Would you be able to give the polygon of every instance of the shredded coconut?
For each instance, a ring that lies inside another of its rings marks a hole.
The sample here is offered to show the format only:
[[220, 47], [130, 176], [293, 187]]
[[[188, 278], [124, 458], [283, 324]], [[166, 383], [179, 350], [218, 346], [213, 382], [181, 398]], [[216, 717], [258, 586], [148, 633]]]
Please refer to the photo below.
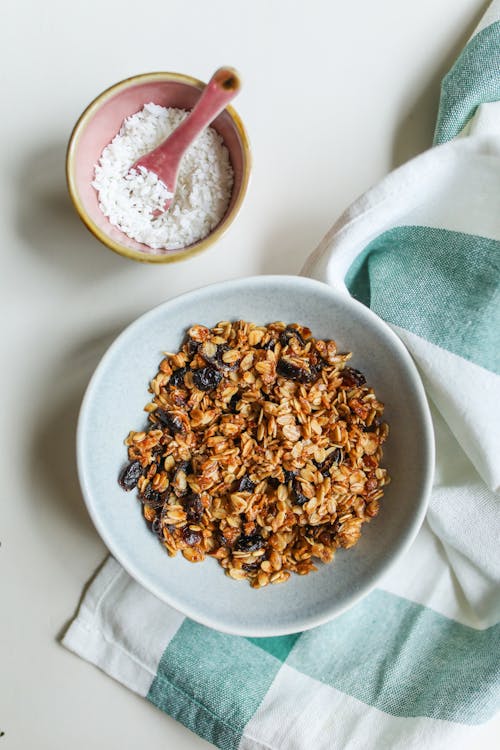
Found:
[[233, 173], [228, 152], [219, 134], [211, 126], [205, 129], [186, 152], [181, 162], [176, 189], [170, 209], [158, 216], [153, 215], [172, 194], [157, 175], [143, 168], [130, 171], [135, 161], [158, 146], [189, 114], [181, 109], [163, 107], [150, 102], [139, 112], [125, 119], [118, 134], [103, 151], [95, 170], [95, 178], [92, 185], [98, 192], [100, 208], [109, 221], [130, 237], [156, 250], [163, 249], [180, 249], [204, 238], [222, 219], [229, 203], [233, 182]]

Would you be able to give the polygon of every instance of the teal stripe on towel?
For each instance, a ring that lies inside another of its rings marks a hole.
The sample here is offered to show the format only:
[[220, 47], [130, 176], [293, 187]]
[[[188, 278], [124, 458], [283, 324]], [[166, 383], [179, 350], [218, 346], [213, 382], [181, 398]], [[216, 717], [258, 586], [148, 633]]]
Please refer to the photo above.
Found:
[[283, 636], [256, 638], [248, 638], [249, 641], [260, 648], [274, 656], [282, 662], [285, 662], [291, 650], [302, 633], [297, 633]]
[[482, 723], [495, 715], [500, 699], [500, 624], [481, 631], [465, 626], [430, 609], [381, 590], [375, 590], [354, 608], [328, 624], [302, 634], [287, 660], [288, 665], [351, 696], [392, 715], [403, 717], [426, 717], [470, 724]]
[[247, 639], [223, 634], [186, 619], [166, 649], [159, 663], [158, 670], [147, 697], [152, 703], [172, 716], [193, 731], [224, 750], [236, 750], [245, 726], [258, 708], [280, 667], [282, 662], [268, 651], [255, 645]]
[[392, 229], [380, 235], [367, 246], [348, 271], [346, 282], [352, 295], [368, 306], [383, 319], [412, 332], [433, 343], [494, 372], [500, 373], [500, 241], [452, 231], [419, 226], [404, 226]]
[[481, 103], [492, 102], [500, 99], [500, 22], [496, 21], [475, 35], [466, 46], [451, 69], [442, 82], [439, 110], [434, 140], [434, 144], [441, 144], [457, 136], [473, 116]]

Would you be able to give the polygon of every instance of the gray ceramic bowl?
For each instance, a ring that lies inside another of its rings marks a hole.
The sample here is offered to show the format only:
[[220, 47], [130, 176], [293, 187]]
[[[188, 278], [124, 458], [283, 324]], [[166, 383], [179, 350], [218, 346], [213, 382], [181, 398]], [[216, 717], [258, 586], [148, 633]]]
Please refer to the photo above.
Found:
[[[162, 304], [136, 320], [114, 342], [101, 361], [87, 389], [79, 419], [77, 445], [79, 475], [85, 501], [96, 528], [113, 555], [135, 579], [161, 599], [198, 622], [226, 632], [248, 636], [272, 636], [308, 629], [331, 619], [363, 597], [410, 544], [423, 521], [432, 480], [434, 452], [433, 432], [425, 394], [413, 361], [396, 335], [367, 308], [320, 282], [294, 276], [260, 276], [208, 286]], [[392, 430], [383, 457], [392, 479], [375, 520], [364, 526], [360, 542], [352, 549], [338, 552], [332, 565], [320, 565], [318, 571], [304, 577], [292, 576], [287, 583], [256, 590], [227, 576], [212, 558], [198, 564], [189, 563], [180, 555], [170, 559], [142, 520], [140, 505], [134, 492], [125, 494], [116, 481], [127, 457], [123, 440], [130, 429], [141, 429], [145, 422], [144, 405], [149, 401], [148, 382], [156, 372], [163, 350], [177, 350], [186, 329], [196, 322], [210, 326], [223, 319], [246, 319], [262, 324], [278, 320], [305, 324], [318, 337], [335, 339], [340, 350], [353, 350], [352, 366], [362, 370], [386, 407], [385, 416]]]

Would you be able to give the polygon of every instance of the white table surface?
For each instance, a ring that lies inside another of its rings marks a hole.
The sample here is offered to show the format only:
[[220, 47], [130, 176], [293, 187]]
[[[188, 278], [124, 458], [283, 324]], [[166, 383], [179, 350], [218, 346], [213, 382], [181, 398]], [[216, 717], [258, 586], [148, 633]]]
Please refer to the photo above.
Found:
[[[185, 750], [212, 747], [92, 666], [62, 648], [56, 640], [74, 612], [83, 586], [106, 554], [84, 508], [75, 472], [74, 437], [78, 407], [88, 378], [112, 338], [137, 315], [169, 297], [206, 283], [251, 274], [296, 272], [337, 216], [354, 198], [396, 166], [431, 145], [440, 83], [488, 4], [477, 0], [382, 0], [358, 4], [331, 0], [173, 1], [89, 0], [71, 3], [66, 0], [17, 0], [2, 5], [1, 92], [0, 244], [2, 255], [2, 382], [0, 574], [0, 750], [134, 748]], [[109, 252], [88, 233], [72, 210], [64, 184], [65, 145], [76, 118], [95, 95], [114, 82], [140, 72], [174, 69], [206, 80], [221, 63], [235, 65], [244, 77], [244, 88], [235, 104], [248, 129], [255, 158], [251, 185], [238, 220], [215, 248], [187, 262], [162, 267], [136, 264]], [[493, 735], [488, 733], [482, 747], [493, 746]]]

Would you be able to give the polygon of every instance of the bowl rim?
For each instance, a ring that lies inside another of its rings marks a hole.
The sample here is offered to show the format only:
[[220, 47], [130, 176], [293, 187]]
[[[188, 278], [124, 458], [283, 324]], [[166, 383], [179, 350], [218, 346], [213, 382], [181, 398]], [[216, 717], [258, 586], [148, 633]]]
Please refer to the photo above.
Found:
[[102, 105], [118, 93], [134, 85], [152, 82], [165, 81], [182, 83], [202, 90], [206, 85], [203, 81], [188, 75], [169, 71], [136, 74], [112, 85], [96, 96], [87, 106], [77, 120], [70, 135], [66, 151], [65, 166], [66, 181], [70, 197], [77, 213], [88, 230], [104, 245], [119, 255], [136, 261], [148, 263], [169, 263], [187, 259], [201, 252], [219, 240], [233, 222], [239, 212], [248, 188], [252, 163], [251, 150], [248, 135], [241, 118], [231, 105], [226, 106], [223, 111], [228, 113], [236, 128], [241, 142], [243, 159], [242, 180], [239, 192], [232, 208], [209, 235], [187, 247], [162, 254], [145, 253], [129, 248], [112, 239], [94, 223], [86, 211], [79, 196], [74, 173], [74, 164], [76, 151], [81, 135], [93, 116]]
[[205, 626], [228, 634], [249, 637], [272, 637], [304, 631], [331, 621], [352, 607], [372, 591], [387, 572], [403, 555], [413, 542], [423, 523], [427, 510], [434, 477], [435, 459], [435, 438], [430, 408], [422, 381], [414, 361], [401, 340], [388, 324], [366, 307], [352, 297], [347, 298], [353, 306], [359, 306], [391, 339], [410, 372], [422, 418], [422, 425], [425, 435], [425, 473], [422, 480], [422, 488], [412, 521], [396, 541], [390, 559], [383, 560], [375, 577], [356, 588], [341, 608], [333, 602], [318, 615], [304, 615], [292, 626], [260, 626], [258, 632], [253, 628], [228, 626], [185, 602], [179, 603], [175, 597], [149, 581], [128, 557], [118, 550], [110, 533], [93, 504], [84, 469], [83, 451], [85, 415], [93, 393], [94, 386], [112, 351], [119, 346], [122, 338], [134, 327], [139, 327], [145, 319], [182, 298], [211, 291], [216, 294], [231, 285], [240, 286], [250, 283], [296, 283], [313, 293], [315, 288], [327, 288], [333, 296], [346, 301], [346, 296], [325, 283], [309, 277], [273, 274], [242, 277], [201, 286], [170, 298], [143, 313], [122, 329], [100, 359], [88, 383], [79, 411], [76, 435], [77, 468], [80, 485], [87, 510], [99, 535], [112, 555], [134, 580], [159, 599], [184, 615]]

